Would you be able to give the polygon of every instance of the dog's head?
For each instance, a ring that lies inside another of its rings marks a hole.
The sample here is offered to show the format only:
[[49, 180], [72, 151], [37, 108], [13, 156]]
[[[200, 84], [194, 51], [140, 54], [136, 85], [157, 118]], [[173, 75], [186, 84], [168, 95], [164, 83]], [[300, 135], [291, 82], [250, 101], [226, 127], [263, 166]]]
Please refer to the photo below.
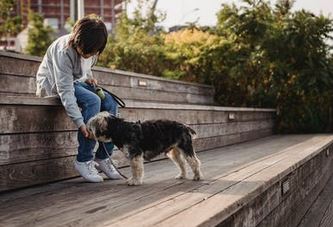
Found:
[[101, 112], [96, 115], [90, 119], [89, 120], [86, 125], [89, 133], [89, 137], [90, 139], [94, 139], [103, 142], [112, 142], [112, 126], [115, 121], [119, 120], [120, 119], [116, 117], [105, 111], [106, 112]]

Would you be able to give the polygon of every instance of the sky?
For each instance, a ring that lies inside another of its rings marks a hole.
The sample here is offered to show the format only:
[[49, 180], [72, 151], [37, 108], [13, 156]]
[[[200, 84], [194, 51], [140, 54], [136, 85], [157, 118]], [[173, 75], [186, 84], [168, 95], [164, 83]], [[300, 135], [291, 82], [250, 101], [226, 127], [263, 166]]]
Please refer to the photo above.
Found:
[[[216, 14], [221, 8], [221, 4], [226, 3], [233, 3], [240, 4], [241, 0], [159, 0], [157, 5], [157, 9], [162, 11], [166, 13], [167, 15], [166, 19], [159, 25], [161, 25], [167, 28], [177, 25], [186, 24], [186, 22], [193, 22], [197, 21], [198, 25], [215, 25], [217, 20], [216, 18]], [[296, 0], [294, 7], [294, 9], [299, 9], [303, 8], [317, 14], [321, 13], [332, 18], [333, 18], [333, 0]], [[135, 6], [136, 0], [131, 0], [133, 1], [128, 6], [129, 13]], [[271, 3], [274, 4], [276, 0], [271, 0]]]

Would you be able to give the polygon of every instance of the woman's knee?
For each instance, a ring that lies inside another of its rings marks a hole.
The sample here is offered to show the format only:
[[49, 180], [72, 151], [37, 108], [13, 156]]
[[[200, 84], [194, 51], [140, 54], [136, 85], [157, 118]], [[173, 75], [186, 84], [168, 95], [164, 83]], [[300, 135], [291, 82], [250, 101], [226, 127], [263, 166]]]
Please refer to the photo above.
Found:
[[101, 100], [100, 99], [97, 95], [93, 94], [89, 94], [89, 96], [86, 96], [83, 101], [81, 98], [81, 104], [80, 106], [84, 109], [89, 109], [89, 110], [94, 112], [97, 113], [100, 111], [101, 104]]
[[89, 98], [90, 99], [87, 99], [86, 105], [90, 108], [99, 109], [100, 111], [101, 104], [101, 100], [96, 94], [92, 94]]
[[83, 86], [82, 83], [75, 83], [74, 85], [75, 91], [75, 95], [77, 99], [79, 105], [86, 106], [96, 106], [100, 107], [101, 103], [101, 101], [99, 97], [93, 92]]
[[111, 114], [116, 114], [117, 108], [117, 104], [113, 97], [111, 95], [107, 94], [104, 100], [102, 101], [101, 106], [101, 111], [107, 111], [113, 113]]

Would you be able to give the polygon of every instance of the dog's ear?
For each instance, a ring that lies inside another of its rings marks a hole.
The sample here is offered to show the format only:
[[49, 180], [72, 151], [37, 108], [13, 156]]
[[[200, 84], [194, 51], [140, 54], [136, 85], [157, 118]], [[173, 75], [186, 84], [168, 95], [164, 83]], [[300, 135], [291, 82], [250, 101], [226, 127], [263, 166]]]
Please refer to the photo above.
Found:
[[121, 127], [121, 124], [124, 120], [115, 116], [111, 114], [110, 114], [104, 118], [107, 124], [107, 132], [105, 132], [111, 136], [114, 136], [114, 133], [118, 132], [120, 127]]

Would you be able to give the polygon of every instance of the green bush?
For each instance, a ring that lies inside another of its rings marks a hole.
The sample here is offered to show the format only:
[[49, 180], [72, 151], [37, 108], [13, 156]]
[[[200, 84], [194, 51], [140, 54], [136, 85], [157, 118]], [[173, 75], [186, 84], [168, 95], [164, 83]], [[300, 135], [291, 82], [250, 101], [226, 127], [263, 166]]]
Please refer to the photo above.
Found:
[[[265, 107], [274, 107], [278, 109], [277, 122], [277, 132], [324, 132], [331, 129], [329, 124], [333, 81], [332, 58], [327, 40], [333, 29], [332, 20], [323, 16], [318, 16], [303, 10], [294, 12], [290, 11], [291, 5], [290, 1], [281, 1], [273, 8], [267, 2], [247, 0], [248, 6], [241, 7], [225, 6], [218, 15], [218, 33], [232, 41], [232, 46], [237, 47], [236, 53], [232, 47], [223, 62], [230, 63], [230, 56], [235, 56], [234, 61], [226, 67], [225, 72], [229, 77], [221, 81], [220, 74], [215, 74], [212, 80], [221, 84], [215, 89], [219, 91], [218, 98], [220, 103], [225, 105], [231, 102], [235, 105]], [[233, 88], [241, 98], [234, 99], [234, 92], [228, 93], [224, 91]]]

